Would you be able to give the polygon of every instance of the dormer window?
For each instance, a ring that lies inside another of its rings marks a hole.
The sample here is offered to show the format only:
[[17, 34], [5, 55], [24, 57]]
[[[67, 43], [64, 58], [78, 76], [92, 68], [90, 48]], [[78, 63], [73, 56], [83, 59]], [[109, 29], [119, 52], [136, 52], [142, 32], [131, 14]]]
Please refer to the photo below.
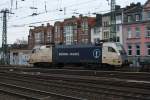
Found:
[[135, 16], [136, 21], [140, 21], [140, 15], [138, 14], [136, 15]]

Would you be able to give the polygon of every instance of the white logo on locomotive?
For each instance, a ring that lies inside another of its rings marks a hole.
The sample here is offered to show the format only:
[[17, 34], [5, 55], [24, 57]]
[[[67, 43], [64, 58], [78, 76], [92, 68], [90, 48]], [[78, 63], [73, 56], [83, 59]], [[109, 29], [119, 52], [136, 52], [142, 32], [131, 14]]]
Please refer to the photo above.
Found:
[[100, 50], [99, 49], [95, 49], [93, 52], [93, 57], [96, 59], [100, 57]]

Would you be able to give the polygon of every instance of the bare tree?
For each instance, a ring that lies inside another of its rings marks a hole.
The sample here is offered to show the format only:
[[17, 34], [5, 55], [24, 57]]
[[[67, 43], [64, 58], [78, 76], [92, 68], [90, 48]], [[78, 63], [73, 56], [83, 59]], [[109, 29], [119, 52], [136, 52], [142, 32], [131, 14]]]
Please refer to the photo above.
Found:
[[16, 39], [16, 40], [11, 46], [11, 48], [16, 49], [24, 49], [28, 47], [28, 42], [23, 38], [21, 39]]
[[28, 44], [27, 39], [26, 41], [23, 37], [22, 39], [15, 39], [17, 40], [13, 43], [16, 44]]

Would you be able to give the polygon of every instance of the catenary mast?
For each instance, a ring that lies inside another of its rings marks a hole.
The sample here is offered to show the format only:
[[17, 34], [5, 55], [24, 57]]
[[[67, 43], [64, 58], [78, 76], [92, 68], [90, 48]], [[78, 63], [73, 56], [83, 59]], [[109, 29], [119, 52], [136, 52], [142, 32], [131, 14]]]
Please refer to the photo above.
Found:
[[110, 40], [112, 40], [116, 42], [117, 42], [117, 38], [116, 29], [116, 14], [115, 10], [116, 2], [115, 0], [111, 0], [111, 9], [110, 22]]
[[9, 12], [9, 10], [7, 9], [2, 10], [1, 12], [3, 15], [3, 24], [2, 37], [2, 64], [8, 64], [9, 59], [8, 55], [8, 51], [7, 38], [7, 15]]
[[2, 56], [1, 61], [2, 59], [2, 64], [9, 64], [9, 54], [8, 50], [7, 37], [7, 18], [8, 14], [14, 14], [12, 13], [7, 9], [3, 9], [3, 11], [2, 9], [0, 13], [2, 13], [3, 17], [2, 16], [3, 21], [3, 25], [2, 36]]

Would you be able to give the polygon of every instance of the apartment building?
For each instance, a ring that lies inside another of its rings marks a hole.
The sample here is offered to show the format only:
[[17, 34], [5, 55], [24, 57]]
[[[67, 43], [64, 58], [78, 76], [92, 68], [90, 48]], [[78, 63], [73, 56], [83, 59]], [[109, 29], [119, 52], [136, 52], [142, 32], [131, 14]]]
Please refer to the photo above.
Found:
[[35, 47], [36, 46], [44, 45], [54, 43], [54, 37], [53, 26], [51, 26], [48, 22], [47, 26], [44, 26], [44, 24], [40, 25], [42, 26], [34, 27], [34, 28], [29, 30], [28, 43], [28, 47], [31, 49]]

